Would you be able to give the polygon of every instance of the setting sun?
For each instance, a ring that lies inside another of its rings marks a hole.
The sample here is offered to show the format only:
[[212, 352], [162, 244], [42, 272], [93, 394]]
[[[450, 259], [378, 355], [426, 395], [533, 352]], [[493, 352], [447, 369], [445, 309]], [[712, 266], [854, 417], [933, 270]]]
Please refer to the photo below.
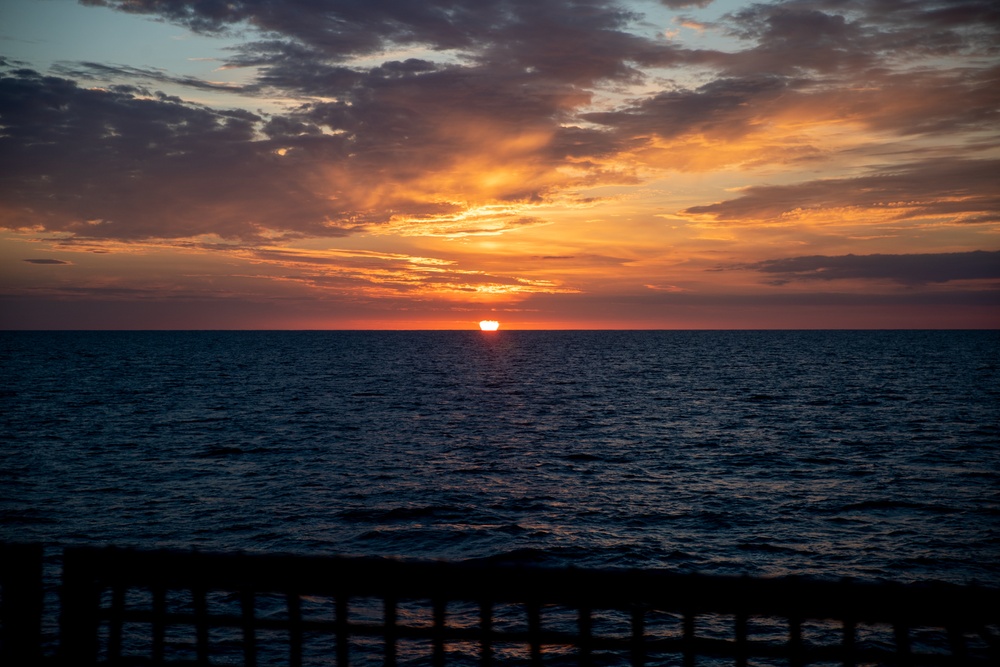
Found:
[[498, 330], [499, 326], [499, 322], [494, 320], [484, 320], [479, 322], [480, 329], [483, 331], [494, 331]]

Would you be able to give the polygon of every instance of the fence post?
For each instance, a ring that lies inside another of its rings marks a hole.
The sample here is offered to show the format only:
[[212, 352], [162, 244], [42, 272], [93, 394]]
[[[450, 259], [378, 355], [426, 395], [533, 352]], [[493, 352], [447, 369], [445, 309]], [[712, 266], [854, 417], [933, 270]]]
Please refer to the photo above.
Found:
[[64, 551], [61, 596], [60, 633], [60, 656], [62, 664], [86, 666], [96, 664], [98, 655], [99, 601], [99, 590], [96, 579], [95, 561], [100, 557], [100, 553], [86, 548], [68, 548]]
[[42, 581], [42, 546], [37, 544], [0, 544], [0, 589], [2, 593], [2, 609], [0, 613], [0, 664], [25, 665], [40, 663], [41, 658], [41, 623], [44, 595]]

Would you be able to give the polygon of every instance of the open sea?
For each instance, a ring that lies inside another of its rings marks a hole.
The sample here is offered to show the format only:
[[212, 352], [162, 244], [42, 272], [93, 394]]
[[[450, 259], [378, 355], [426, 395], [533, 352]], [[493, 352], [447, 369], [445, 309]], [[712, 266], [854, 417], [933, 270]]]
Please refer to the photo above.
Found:
[[889, 331], [721, 332], [616, 331], [500, 332], [2, 332], [0, 340], [0, 541], [206, 550], [390, 556], [426, 559], [487, 559], [546, 565], [662, 568], [673, 571], [766, 576], [796, 574], [822, 578], [1000, 584], [1000, 331]]

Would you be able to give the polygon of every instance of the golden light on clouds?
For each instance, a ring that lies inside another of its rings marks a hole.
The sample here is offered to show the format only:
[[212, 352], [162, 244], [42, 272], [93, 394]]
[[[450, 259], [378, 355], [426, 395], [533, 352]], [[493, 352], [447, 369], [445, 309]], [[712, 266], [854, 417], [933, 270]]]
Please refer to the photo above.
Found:
[[[770, 321], [807, 326], [867, 326], [869, 313], [911, 324], [924, 311], [924, 326], [997, 326], [1000, 237], [997, 58], [998, 28], [985, 0], [971, 0], [956, 14], [945, 0], [931, 0], [889, 13], [881, 3], [815, 6], [783, 0], [766, 3], [595, 1], [582, 13], [576, 0], [545, 0], [530, 8], [516, 3], [470, 3], [460, 13], [431, 0], [406, 9], [391, 3], [376, 9], [292, 1], [286, 8], [264, 11], [255, 2], [231, 6], [225, 15], [170, 0], [108, 0], [86, 10], [132, 22], [138, 35], [155, 19], [219, 47], [211, 68], [233, 74], [220, 83], [184, 39], [160, 51], [135, 52], [127, 39], [114, 60], [85, 39], [63, 44], [44, 62], [23, 42], [9, 42], [0, 80], [0, 178], [0, 221], [6, 307], [8, 327], [74, 327], [68, 303], [92, 304], [112, 328], [131, 319], [106, 303], [190, 303], [192, 316], [156, 319], [194, 328], [219, 326], [208, 300], [238, 311], [242, 326], [468, 326], [469, 314], [485, 304], [510, 327], [755, 326]], [[26, 2], [19, 32], [46, 43], [50, 19]]]

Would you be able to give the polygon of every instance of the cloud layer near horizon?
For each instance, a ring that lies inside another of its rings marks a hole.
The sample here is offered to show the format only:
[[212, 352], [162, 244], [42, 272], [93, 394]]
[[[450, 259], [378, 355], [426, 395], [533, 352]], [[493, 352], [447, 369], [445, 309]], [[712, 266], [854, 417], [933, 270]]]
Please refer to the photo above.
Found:
[[884, 279], [908, 285], [917, 285], [965, 280], [1000, 280], [1000, 251], [975, 251], [963, 253], [914, 254], [910, 255], [824, 256], [790, 257], [731, 268], [750, 269], [774, 276], [773, 284], [785, 284], [792, 281], [825, 281], [859, 279]]

